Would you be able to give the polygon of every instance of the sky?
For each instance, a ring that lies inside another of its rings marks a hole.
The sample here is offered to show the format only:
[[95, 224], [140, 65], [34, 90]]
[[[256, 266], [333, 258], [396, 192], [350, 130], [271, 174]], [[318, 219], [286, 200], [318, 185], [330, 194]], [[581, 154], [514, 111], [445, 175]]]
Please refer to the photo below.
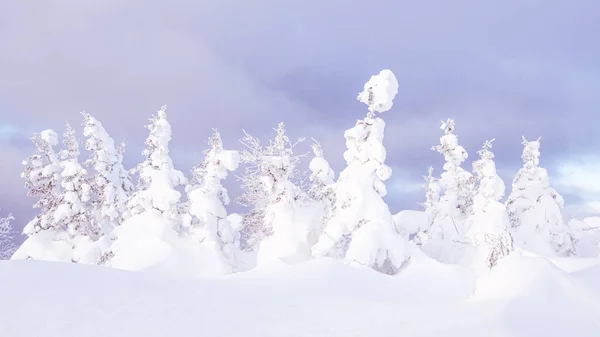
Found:
[[[114, 139], [127, 142], [126, 165], [130, 168], [143, 159], [141, 151], [147, 130], [142, 126], [165, 103], [173, 130], [171, 150], [175, 165], [185, 172], [199, 162], [212, 128], [220, 130], [226, 147], [239, 150], [242, 129], [265, 140], [279, 121], [286, 122], [290, 136], [314, 138], [321, 142], [326, 156], [337, 173], [343, 168], [344, 131], [365, 115], [366, 107], [355, 99], [365, 81], [382, 69], [392, 69], [399, 81], [399, 92], [392, 109], [381, 116], [386, 122], [385, 144], [394, 176], [387, 182], [390, 210], [417, 209], [422, 199], [421, 178], [431, 164], [439, 175], [443, 158], [430, 149], [441, 137], [440, 121], [450, 117], [456, 119], [456, 134], [471, 156], [463, 167], [469, 169], [483, 140], [494, 138], [497, 168], [509, 187], [520, 164], [521, 138], [541, 139], [541, 165], [548, 169], [552, 184], [565, 196], [570, 211], [583, 214], [600, 205], [600, 158], [597, 128], [600, 103], [600, 45], [596, 42], [600, 25], [600, 1], [518, 0], [490, 1], [462, 0], [375, 0], [351, 3], [340, 0], [315, 0], [295, 1], [265, 0], [243, 1], [219, 0], [188, 1], [48, 0], [40, 2], [0, 1], [0, 195], [0, 215], [13, 212], [20, 228], [35, 214], [20, 177], [21, 161], [34, 151], [28, 139], [34, 133], [51, 127], [62, 134], [65, 120], [79, 127], [82, 109], [101, 120]], [[308, 143], [298, 151], [309, 151]]]

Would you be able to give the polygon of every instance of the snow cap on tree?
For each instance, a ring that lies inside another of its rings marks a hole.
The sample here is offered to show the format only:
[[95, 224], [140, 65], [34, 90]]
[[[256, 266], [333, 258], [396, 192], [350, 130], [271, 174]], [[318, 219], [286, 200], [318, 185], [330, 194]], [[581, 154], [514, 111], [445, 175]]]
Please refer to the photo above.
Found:
[[359, 101], [368, 105], [368, 117], [373, 117], [375, 112], [383, 113], [384, 112], [390, 110], [393, 105], [393, 100], [398, 92], [398, 83], [396, 78], [392, 71], [388, 69], [383, 69], [379, 74], [371, 76], [370, 80], [365, 83], [363, 91], [359, 93], [357, 98]]

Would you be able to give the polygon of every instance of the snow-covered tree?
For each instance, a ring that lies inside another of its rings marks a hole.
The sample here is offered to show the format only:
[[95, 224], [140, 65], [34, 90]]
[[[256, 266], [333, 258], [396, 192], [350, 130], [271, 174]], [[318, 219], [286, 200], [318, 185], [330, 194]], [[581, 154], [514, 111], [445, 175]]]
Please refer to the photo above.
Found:
[[512, 191], [506, 203], [512, 231], [516, 246], [544, 256], [569, 256], [575, 254], [573, 237], [563, 219], [562, 210], [564, 203], [563, 197], [550, 186], [547, 171], [539, 166], [540, 146], [540, 139], [533, 141], [527, 141], [523, 136], [524, 149], [522, 155], [524, 165], [517, 173], [513, 181]]
[[424, 244], [429, 238], [429, 232], [434, 221], [438, 213], [438, 206], [440, 195], [440, 189], [438, 180], [433, 175], [433, 167], [429, 167], [426, 176], [423, 177], [425, 182], [423, 186], [425, 190], [425, 201], [420, 205], [424, 207], [427, 218], [427, 222], [424, 228], [420, 228], [414, 239], [415, 244], [420, 245]]
[[455, 127], [455, 123], [453, 119], [442, 122], [441, 127], [445, 134], [440, 139], [440, 144], [431, 148], [444, 156], [445, 162], [439, 182], [441, 189], [444, 191], [439, 200], [435, 218], [434, 218], [429, 235], [431, 239], [447, 241], [459, 239], [465, 235], [464, 221], [472, 214], [472, 200], [474, 188], [474, 177], [460, 166], [468, 157], [466, 150], [458, 144], [458, 138], [454, 133]]
[[133, 194], [128, 202], [128, 207], [132, 214], [122, 224], [114, 229], [115, 240], [101, 258], [99, 264], [121, 269], [137, 270], [156, 265], [167, 260], [179, 242], [177, 239], [179, 235], [176, 230], [181, 221], [179, 212], [181, 193], [177, 191], [175, 187], [186, 184], [187, 180], [181, 171], [175, 169], [169, 154], [169, 143], [171, 139], [171, 127], [167, 119], [166, 106], [162, 106], [157, 115], [150, 119], [150, 124], [146, 126], [150, 131], [143, 154], [146, 159], [135, 168], [140, 177], [137, 189]]
[[321, 219], [321, 223], [315, 225], [315, 229], [312, 234], [316, 237], [310, 240], [314, 245], [314, 240], [320, 235], [322, 230], [331, 217], [331, 213], [335, 202], [335, 184], [334, 179], [335, 175], [328, 162], [324, 157], [320, 143], [315, 141], [311, 146], [314, 156], [309, 165], [311, 173], [309, 178], [310, 182], [310, 186], [308, 192], [309, 197], [313, 200], [322, 211]]
[[24, 243], [19, 247], [11, 259], [31, 259], [61, 261], [70, 262], [72, 258], [72, 245], [64, 224], [55, 220], [55, 214], [60, 202], [61, 193], [60, 189], [61, 183], [60, 179], [61, 167], [55, 148], [58, 144], [58, 134], [53, 130], [45, 130], [31, 137], [36, 149], [36, 154], [27, 158], [23, 163], [25, 167], [21, 175], [25, 180], [25, 185], [29, 189], [28, 196], [37, 197], [38, 201], [32, 207], [39, 209], [39, 213], [25, 226], [23, 233], [28, 236]]
[[90, 196], [91, 187], [87, 180], [87, 172], [79, 162], [78, 159], [80, 153], [79, 148], [79, 143], [76, 137], [75, 132], [67, 122], [66, 127], [67, 131], [63, 135], [63, 143], [65, 147], [59, 154], [60, 158], [63, 159], [59, 162], [60, 170], [62, 191], [56, 200], [58, 204], [53, 215], [53, 220], [60, 228], [66, 228], [69, 235], [73, 238], [80, 236], [86, 236], [97, 238], [100, 233], [98, 228], [92, 219], [91, 213], [88, 207]]
[[309, 256], [308, 237], [310, 230], [312, 209], [308, 196], [293, 182], [298, 176], [298, 164], [302, 156], [294, 154], [294, 147], [305, 139], [302, 138], [293, 143], [286, 134], [284, 123], [279, 123], [275, 129], [276, 135], [274, 139], [269, 141], [269, 145], [263, 147], [257, 139], [247, 134], [242, 140], [242, 144], [246, 147], [241, 156], [242, 162], [247, 164], [246, 170], [241, 179], [244, 192], [239, 202], [252, 208], [245, 220], [246, 235], [250, 236], [250, 245], [260, 242], [257, 258], [257, 263], [262, 264], [276, 259], [295, 260], [303, 259]]
[[504, 184], [496, 172], [495, 164], [493, 160], [494, 155], [491, 151], [493, 139], [484, 143], [482, 148], [478, 153], [481, 158], [473, 163], [473, 172], [479, 183], [473, 199], [473, 213], [466, 221], [467, 235], [472, 245], [476, 248], [473, 263], [474, 267], [478, 269], [484, 266], [491, 269], [499, 260], [510, 253], [513, 249], [513, 241], [508, 231], [509, 223], [508, 215], [504, 204], [498, 201], [504, 196]]
[[293, 182], [298, 176], [297, 168], [302, 156], [294, 154], [294, 148], [305, 139], [301, 138], [292, 143], [285, 133], [285, 123], [279, 123], [276, 129], [276, 138], [269, 141], [269, 145], [263, 146], [258, 138], [252, 136], [244, 130], [244, 136], [240, 141], [245, 148], [241, 153], [241, 162], [245, 164], [245, 171], [238, 179], [241, 183], [243, 194], [237, 199], [238, 203], [251, 209], [244, 216], [244, 226], [243, 230], [244, 240], [248, 248], [253, 248], [265, 238], [273, 233], [273, 205], [282, 202], [286, 202], [297, 199], [302, 195], [302, 191]]
[[158, 210], [166, 219], [177, 222], [179, 217], [178, 206], [181, 195], [174, 187], [186, 184], [187, 180], [181, 171], [175, 169], [171, 158], [169, 154], [169, 144], [171, 140], [171, 126], [167, 119], [166, 106], [162, 106], [157, 115], [150, 119], [150, 124], [145, 127], [151, 132], [145, 142], [146, 146], [142, 154], [147, 158], [142, 163], [138, 164], [135, 170], [139, 175], [139, 181], [135, 192], [129, 201], [128, 204], [131, 215], [141, 214], [145, 211], [154, 210]]
[[364, 265], [386, 273], [394, 273], [406, 260], [405, 239], [396, 232], [390, 211], [383, 199], [387, 192], [384, 182], [391, 177], [391, 168], [385, 164], [386, 150], [382, 143], [384, 134], [385, 122], [380, 118], [375, 118], [375, 112], [383, 113], [392, 107], [392, 101], [398, 91], [398, 83], [393, 73], [389, 70], [383, 70], [377, 75], [372, 76], [358, 96], [358, 100], [368, 105], [368, 116], [362, 120], [357, 121], [356, 125], [345, 132], [347, 151], [343, 154], [348, 166], [340, 173], [336, 186], [336, 199], [332, 217], [327, 224], [317, 244], [313, 246], [312, 253], [317, 256], [327, 256], [346, 233], [350, 235], [350, 240], [344, 257], [349, 263]]
[[128, 173], [123, 166], [123, 158], [124, 144], [118, 147], [100, 122], [88, 113], [82, 112], [83, 117], [84, 135], [87, 139], [85, 143], [85, 147], [90, 153], [89, 159], [85, 162], [86, 166], [92, 168], [95, 172], [91, 184], [95, 197], [94, 203], [95, 221], [102, 230], [104, 235], [111, 235], [113, 228], [121, 223], [125, 218], [125, 214], [127, 210], [126, 204], [129, 196], [133, 190], [133, 185]]
[[53, 130], [46, 130], [34, 135], [31, 139], [36, 149], [36, 154], [27, 158], [23, 163], [25, 167], [21, 177], [25, 179], [25, 186], [29, 189], [28, 196], [40, 198], [37, 203], [32, 207], [41, 209], [39, 214], [25, 226], [23, 233], [29, 235], [36, 233], [42, 230], [53, 228], [61, 229], [53, 220], [53, 215], [57, 205], [60, 182], [59, 174], [60, 170], [59, 160], [55, 148], [58, 144], [58, 134]]
[[7, 217], [0, 217], [0, 260], [5, 260], [10, 259], [16, 249], [16, 247], [14, 242], [12, 220], [13, 222], [14, 218], [10, 213]]
[[208, 141], [209, 149], [204, 152], [205, 156], [203, 162], [193, 170], [191, 184], [185, 187], [189, 200], [188, 229], [190, 233], [205, 245], [211, 246], [218, 252], [218, 256], [230, 266], [236, 266], [235, 255], [239, 247], [239, 223], [229, 220], [225, 207], [230, 201], [227, 191], [220, 182], [227, 177], [228, 173], [236, 170], [240, 161], [239, 152], [230, 150], [224, 150], [220, 134], [215, 129], [213, 134]]

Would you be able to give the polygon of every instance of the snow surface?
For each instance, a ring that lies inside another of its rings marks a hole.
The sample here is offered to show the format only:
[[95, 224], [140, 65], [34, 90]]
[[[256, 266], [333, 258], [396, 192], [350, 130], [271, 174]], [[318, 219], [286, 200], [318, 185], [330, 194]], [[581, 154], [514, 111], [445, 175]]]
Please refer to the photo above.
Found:
[[129, 272], [101, 267], [36, 261], [0, 261], [0, 297], [3, 301], [0, 311], [2, 319], [1, 337], [65, 337], [200, 336], [222, 337], [316, 336], [339, 337], [358, 336], [458, 336], [462, 337], [501, 336], [557, 336], [597, 337], [600, 325], [600, 260], [570, 275], [545, 259], [524, 257], [516, 255], [501, 261], [495, 270], [477, 281], [470, 271], [461, 267], [441, 264], [420, 254], [414, 254], [410, 264], [397, 276], [387, 276], [363, 267], [351, 267], [327, 258], [315, 259], [296, 265], [272, 264], [247, 272], [216, 278], [194, 280], [160, 277], [142, 272]]

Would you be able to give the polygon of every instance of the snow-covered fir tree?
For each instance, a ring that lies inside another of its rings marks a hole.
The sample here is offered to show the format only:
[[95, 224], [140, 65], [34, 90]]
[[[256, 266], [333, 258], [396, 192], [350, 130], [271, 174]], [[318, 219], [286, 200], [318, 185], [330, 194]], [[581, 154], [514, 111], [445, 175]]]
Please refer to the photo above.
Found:
[[83, 133], [86, 138], [85, 149], [90, 152], [90, 158], [85, 162], [86, 166], [93, 169], [95, 173], [90, 183], [95, 196], [93, 208], [95, 212], [95, 221], [102, 230], [103, 235], [111, 235], [113, 228], [121, 223], [125, 218], [128, 197], [133, 192], [133, 185], [128, 173], [123, 166], [123, 158], [124, 144], [118, 147], [100, 122], [88, 113], [82, 112], [84, 120], [83, 125], [84, 129]]
[[181, 221], [179, 212], [181, 193], [174, 188], [187, 183], [186, 179], [181, 171], [175, 169], [169, 154], [169, 143], [171, 139], [171, 126], [167, 120], [166, 107], [164, 105], [152, 119], [147, 127], [150, 133], [146, 141], [146, 147], [143, 152], [145, 160], [137, 166], [136, 170], [139, 175], [139, 182], [136, 190], [128, 202], [128, 207], [132, 215], [119, 226], [114, 229], [115, 239], [109, 250], [104, 253], [100, 260], [99, 264], [127, 270], [137, 270], [154, 265], [169, 257], [174, 247], [173, 243], [178, 234], [176, 230]]
[[87, 179], [87, 172], [79, 162], [78, 159], [80, 153], [79, 144], [74, 131], [68, 123], [66, 125], [66, 131], [63, 136], [63, 143], [65, 147], [59, 154], [61, 161], [59, 162], [61, 179], [61, 192], [57, 199], [58, 204], [53, 216], [55, 224], [62, 228], [66, 228], [69, 235], [73, 238], [80, 236], [88, 236], [96, 239], [100, 233], [99, 229], [92, 219], [92, 214], [88, 208], [88, 203], [90, 200], [91, 187]]
[[427, 242], [429, 238], [429, 232], [434, 221], [438, 213], [438, 206], [440, 195], [440, 189], [438, 180], [433, 175], [434, 168], [429, 166], [426, 176], [423, 177], [425, 182], [423, 186], [425, 190], [425, 202], [421, 203], [427, 216], [427, 222], [424, 227], [419, 229], [413, 240], [419, 246]]
[[139, 180], [135, 192], [129, 200], [128, 206], [132, 216], [146, 211], [157, 210], [167, 219], [173, 221], [179, 221], [178, 205], [180, 201], [181, 193], [177, 191], [175, 187], [186, 184], [187, 180], [181, 171], [175, 169], [169, 153], [169, 145], [172, 134], [171, 126], [167, 119], [166, 106], [163, 106], [146, 127], [150, 132], [145, 142], [146, 148], [142, 151], [146, 159], [136, 167], [135, 172], [139, 174]]
[[239, 222], [233, 221], [228, 216], [225, 206], [229, 204], [230, 200], [226, 189], [222, 186], [221, 181], [227, 177], [228, 173], [236, 170], [240, 161], [240, 157], [238, 151], [224, 150], [220, 134], [215, 129], [213, 134], [208, 141], [209, 149], [204, 152], [204, 160], [199, 166], [193, 169], [191, 184], [185, 187], [189, 200], [188, 204], [187, 225], [189, 233], [204, 245], [212, 247], [217, 253], [216, 258], [221, 260], [231, 268], [236, 265], [236, 253], [239, 249], [240, 238], [239, 227]]
[[320, 143], [315, 140], [311, 147], [313, 151], [314, 157], [309, 164], [309, 168], [311, 172], [309, 177], [310, 185], [308, 192], [309, 197], [316, 203], [318, 208], [322, 210], [322, 215], [320, 216], [321, 224], [315, 224], [315, 230], [311, 232], [310, 245], [313, 245], [321, 234], [322, 230], [331, 217], [332, 210], [335, 203], [335, 184], [334, 179], [335, 175], [328, 162], [324, 157]]
[[546, 169], [539, 167], [540, 145], [540, 139], [533, 141], [528, 141], [523, 137], [524, 150], [522, 154], [523, 166], [517, 173], [513, 181], [511, 193], [506, 202], [512, 233], [517, 247], [545, 256], [569, 256], [575, 254], [573, 238], [569, 228], [564, 222], [562, 211], [564, 200], [550, 185]]
[[60, 179], [61, 167], [59, 159], [55, 149], [59, 141], [58, 134], [53, 130], [45, 130], [34, 135], [31, 139], [36, 149], [36, 154], [29, 157], [22, 163], [25, 167], [21, 176], [25, 181], [25, 186], [29, 189], [28, 196], [39, 198], [33, 207], [39, 209], [39, 213], [24, 227], [23, 234], [29, 236], [14, 254], [11, 259], [33, 259], [72, 262], [72, 247], [68, 233], [62, 223], [55, 220], [55, 214], [60, 202], [60, 189], [61, 183]]
[[390, 211], [383, 199], [387, 192], [384, 182], [391, 177], [391, 168], [385, 164], [386, 150], [382, 143], [384, 134], [385, 122], [380, 118], [375, 117], [376, 112], [382, 113], [390, 109], [398, 89], [398, 83], [393, 73], [389, 70], [383, 70], [368, 81], [359, 95], [358, 100], [368, 105], [368, 116], [362, 120], [357, 121], [356, 125], [345, 132], [347, 151], [343, 154], [348, 166], [340, 173], [336, 186], [336, 199], [333, 214], [318, 242], [311, 250], [316, 257], [328, 255], [345, 234], [350, 234], [350, 241], [345, 252], [345, 260], [350, 263], [368, 266], [385, 273], [395, 273], [407, 259], [405, 239], [396, 232]]
[[5, 217], [0, 217], [0, 260], [5, 260], [10, 259], [16, 249], [14, 241], [14, 236], [12, 222], [15, 218], [10, 214]]
[[491, 151], [493, 139], [484, 143], [482, 148], [478, 153], [481, 158], [473, 163], [473, 173], [479, 183], [473, 199], [473, 213], [466, 221], [467, 235], [471, 243], [475, 248], [472, 264], [476, 269], [491, 268], [497, 264], [500, 259], [508, 255], [513, 249], [513, 243], [512, 238], [508, 231], [509, 225], [509, 218], [504, 204], [498, 201], [504, 196], [505, 185], [497, 174], [494, 160], [494, 155]]
[[466, 234], [464, 224], [468, 216], [472, 215], [472, 199], [474, 191], [474, 176], [460, 166], [468, 157], [466, 150], [458, 144], [458, 138], [454, 133], [455, 127], [455, 123], [453, 119], [449, 119], [441, 124], [441, 129], [444, 130], [444, 135], [440, 139], [440, 145], [434, 146], [432, 149], [443, 155], [445, 162], [439, 182], [441, 189], [444, 191], [439, 200], [436, 215], [433, 221], [429, 235], [431, 239], [447, 241], [448, 240], [460, 240]]

